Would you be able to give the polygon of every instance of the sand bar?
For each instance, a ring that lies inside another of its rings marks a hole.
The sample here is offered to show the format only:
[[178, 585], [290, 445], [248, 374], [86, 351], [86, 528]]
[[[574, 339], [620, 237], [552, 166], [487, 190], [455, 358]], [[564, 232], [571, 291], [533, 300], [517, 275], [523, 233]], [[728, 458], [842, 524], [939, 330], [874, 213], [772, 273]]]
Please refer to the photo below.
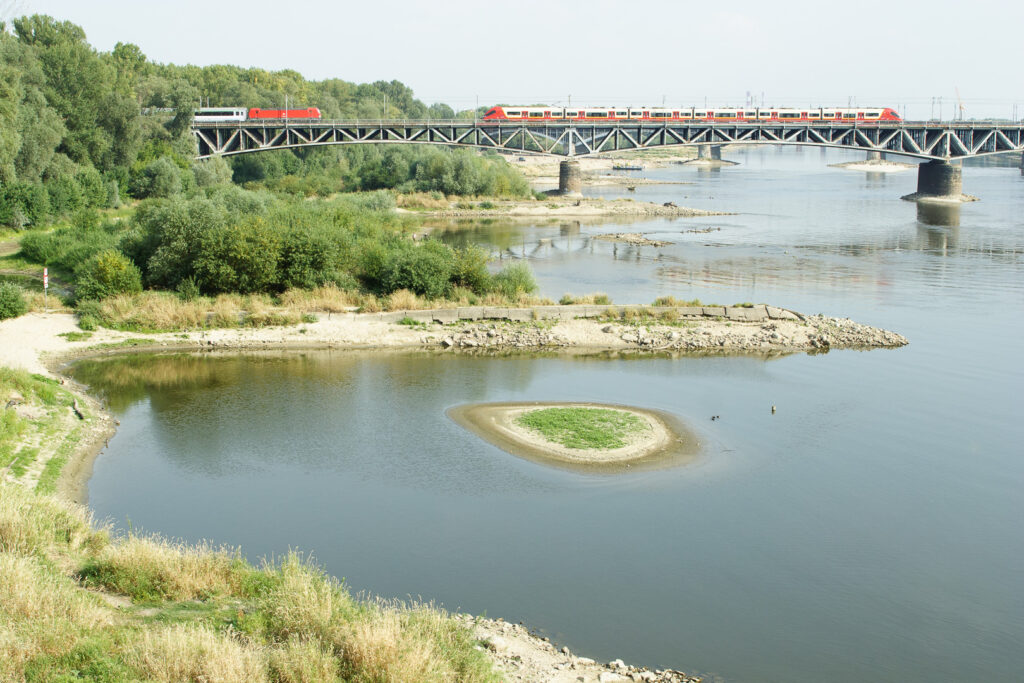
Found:
[[[520, 402], [471, 404], [450, 408], [446, 413], [455, 422], [496, 446], [516, 456], [544, 464], [584, 471], [619, 471], [635, 467], [652, 468], [683, 464], [694, 459], [700, 447], [698, 439], [678, 418], [665, 412], [620, 405], [582, 402]], [[645, 423], [645, 429], [632, 435], [625, 446], [614, 449], [574, 449], [549, 441], [538, 433], [518, 424], [517, 418], [529, 411], [551, 407], [573, 408], [577, 407], [610, 409], [635, 415]]]

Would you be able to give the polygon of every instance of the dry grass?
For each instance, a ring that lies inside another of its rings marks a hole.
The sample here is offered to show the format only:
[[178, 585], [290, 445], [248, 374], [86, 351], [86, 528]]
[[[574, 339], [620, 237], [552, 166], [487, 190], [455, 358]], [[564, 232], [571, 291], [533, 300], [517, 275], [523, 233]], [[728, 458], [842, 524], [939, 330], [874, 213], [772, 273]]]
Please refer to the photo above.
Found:
[[591, 294], [581, 295], [566, 294], [560, 299], [559, 304], [564, 305], [609, 305], [613, 302], [606, 293], [596, 292]]
[[287, 641], [268, 651], [268, 663], [272, 679], [278, 683], [333, 683], [338, 680], [340, 667], [330, 648], [323, 646], [317, 639], [304, 639], [293, 635]]
[[390, 311], [413, 310], [419, 310], [431, 307], [431, 302], [420, 297], [406, 288], [390, 293], [384, 300], [383, 305], [385, 310]]
[[107, 543], [106, 531], [94, 529], [92, 515], [86, 508], [65, 503], [54, 498], [40, 497], [20, 485], [7, 485], [0, 492], [0, 553], [51, 557], [60, 552], [75, 551], [85, 548], [99, 548]]
[[653, 304], [655, 306], [668, 306], [679, 307], [702, 306], [700, 299], [684, 300], [677, 299], [673, 296], [663, 296], [656, 299]]
[[35, 291], [24, 291], [24, 297], [29, 312], [44, 312], [42, 311], [65, 313], [70, 313], [73, 309], [65, 304], [59, 297], [53, 294], [44, 297], [43, 292]]
[[280, 298], [282, 306], [302, 312], [314, 312], [341, 313], [360, 306], [361, 302], [360, 296], [351, 292], [340, 289], [334, 286], [324, 286], [311, 290], [306, 290], [297, 288], [288, 290], [282, 294]]
[[420, 192], [418, 193], [400, 194], [396, 196], [396, 206], [400, 208], [411, 209], [419, 209], [436, 210], [449, 208], [450, 204], [449, 200], [442, 196], [438, 196]]
[[[393, 681], [457, 681], [488, 683], [499, 680], [467, 628], [430, 606], [353, 599], [342, 583], [293, 554], [279, 565], [257, 570], [225, 550], [130, 536], [107, 543], [105, 532], [91, 531], [85, 510], [13, 485], [0, 483], [0, 680], [77, 680], [85, 670], [91, 680], [315, 683], [342, 680], [358, 683]], [[108, 593], [145, 601], [147, 612], [112, 607], [80, 584], [100, 585]], [[181, 623], [182, 611], [206, 615], [239, 614], [229, 623], [220, 616]], [[76, 573], [61, 568], [80, 567]]]
[[217, 632], [206, 626], [178, 625], [160, 629], [151, 629], [144, 632], [125, 649], [124, 658], [131, 667], [143, 673], [147, 680], [171, 683], [186, 681], [199, 681], [213, 683], [257, 683], [270, 680], [267, 674], [265, 653], [246, 644], [229, 633]]
[[114, 622], [109, 609], [99, 603], [97, 598], [78, 589], [64, 577], [59, 575], [36, 558], [0, 553], [0, 675], [3, 680], [18, 680], [22, 678], [25, 665], [36, 658], [60, 656], [73, 646], [83, 632], [107, 627]]
[[237, 552], [202, 544], [194, 546], [171, 542], [157, 537], [144, 538], [132, 536], [119, 543], [107, 547], [82, 569], [81, 573], [86, 582], [143, 600], [159, 599], [180, 601], [185, 600], [202, 600], [239, 593], [247, 572]]

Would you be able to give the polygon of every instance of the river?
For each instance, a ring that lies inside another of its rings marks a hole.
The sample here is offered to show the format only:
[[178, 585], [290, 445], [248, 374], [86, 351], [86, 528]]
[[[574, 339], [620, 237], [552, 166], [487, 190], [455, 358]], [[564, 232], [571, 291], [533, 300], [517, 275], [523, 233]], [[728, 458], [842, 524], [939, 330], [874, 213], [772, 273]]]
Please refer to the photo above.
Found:
[[[650, 302], [661, 294], [716, 303], [765, 302], [803, 312], [845, 316], [907, 335], [906, 348], [775, 357], [468, 356], [449, 353], [292, 352], [129, 357], [78, 362], [72, 372], [106, 397], [122, 423], [89, 482], [89, 505], [116, 525], [241, 547], [251, 560], [300, 548], [356, 591], [413, 598], [524, 623], [583, 656], [686, 671], [738, 682], [1019, 680], [1024, 662], [1024, 415], [1020, 398], [1024, 383], [1024, 179], [1014, 169], [966, 168], [963, 190], [983, 199], [954, 211], [924, 211], [898, 198], [915, 190], [916, 172], [875, 175], [826, 167], [857, 158], [843, 152], [758, 147], [725, 151], [739, 165], [712, 172], [679, 166], [644, 171], [644, 176], [691, 184], [595, 188], [585, 193], [732, 211], [737, 215], [597, 225], [478, 222], [442, 234], [445, 241], [480, 244], [503, 259], [528, 259], [546, 296], [604, 291], [617, 303]], [[674, 469], [611, 475], [559, 470], [516, 458], [484, 442], [445, 418], [446, 408], [470, 401], [609, 401], [671, 412], [693, 425], [705, 447], [695, 463]], [[631, 231], [675, 243], [667, 247], [631, 247], [590, 239], [595, 233]]]

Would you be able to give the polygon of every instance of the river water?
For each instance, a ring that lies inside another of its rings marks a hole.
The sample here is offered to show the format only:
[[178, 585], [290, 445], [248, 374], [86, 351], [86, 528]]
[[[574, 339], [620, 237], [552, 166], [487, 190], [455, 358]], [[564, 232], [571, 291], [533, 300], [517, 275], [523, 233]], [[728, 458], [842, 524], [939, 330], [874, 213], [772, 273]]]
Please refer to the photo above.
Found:
[[[450, 243], [479, 243], [505, 259], [527, 258], [546, 296], [601, 291], [619, 303], [649, 302], [661, 294], [725, 304], [749, 301], [842, 316], [897, 331], [911, 339], [907, 348], [776, 357], [471, 356], [429, 353], [321, 352], [130, 357], [77, 363], [73, 373], [107, 397], [122, 423], [89, 482], [89, 505], [119, 526], [238, 546], [253, 560], [299, 548], [358, 591], [435, 601], [447, 607], [523, 622], [581, 655], [719, 676], [728, 681], [1020, 681], [1024, 658], [1024, 362], [1024, 181], [1014, 169], [966, 168], [964, 190], [983, 199], [954, 212], [923, 212], [898, 197], [915, 190], [916, 172], [875, 175], [826, 167], [855, 157], [836, 151], [753, 148], [725, 152], [742, 165], [711, 172], [680, 166], [644, 171], [645, 176], [691, 184], [591, 189], [588, 194], [666, 201], [737, 215], [599, 225], [476, 223], [443, 234]], [[674, 469], [611, 475], [564, 471], [512, 457], [447, 420], [445, 409], [470, 401], [610, 401], [668, 411], [691, 423], [705, 446], [696, 463]], [[638, 231], [676, 244], [668, 247], [629, 247], [589, 239], [597, 233]]]

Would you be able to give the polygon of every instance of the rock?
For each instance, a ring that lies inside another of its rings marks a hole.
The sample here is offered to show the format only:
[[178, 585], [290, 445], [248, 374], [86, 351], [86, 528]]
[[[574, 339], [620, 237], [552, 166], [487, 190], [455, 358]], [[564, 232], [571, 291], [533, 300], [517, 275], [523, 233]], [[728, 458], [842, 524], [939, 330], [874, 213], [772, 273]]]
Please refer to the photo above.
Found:
[[568, 647], [567, 646], [563, 646], [561, 650], [562, 653], [567, 655], [570, 654], [570, 651]]
[[584, 657], [579, 657], [575, 660], [577, 664], [584, 665], [590, 665], [595, 664], [595, 660], [590, 658]]
[[621, 681], [626, 681], [630, 679], [617, 673], [609, 672], [603, 672], [598, 675], [598, 679], [599, 683], [611, 683]]
[[491, 650], [498, 653], [506, 652], [509, 648], [509, 642], [500, 636], [492, 635], [485, 641], [485, 645]]
[[625, 668], [626, 665], [622, 659], [616, 659], [609, 662], [608, 667], [614, 669], [618, 669]]
[[446, 348], [450, 348], [454, 345], [454, 341], [451, 337], [447, 337], [442, 339], [440, 343], [442, 347]]
[[601, 328], [601, 331], [605, 333], [613, 333], [614, 330], [612, 325], [605, 325], [605, 326]]

